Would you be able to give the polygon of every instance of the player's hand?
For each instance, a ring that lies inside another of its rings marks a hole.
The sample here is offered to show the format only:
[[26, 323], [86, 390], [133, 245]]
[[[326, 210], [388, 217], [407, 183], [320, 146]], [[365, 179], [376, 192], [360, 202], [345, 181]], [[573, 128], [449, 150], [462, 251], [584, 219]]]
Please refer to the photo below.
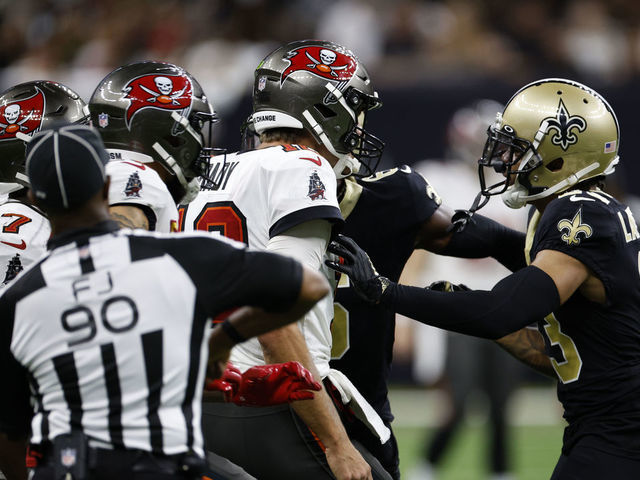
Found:
[[371, 468], [351, 442], [346, 442], [349, 444], [338, 446], [333, 448], [327, 447], [325, 451], [326, 458], [330, 468], [337, 480], [372, 480]]
[[287, 363], [265, 365], [252, 367], [242, 374], [236, 367], [230, 364], [221, 379], [212, 381], [207, 385], [207, 389], [221, 391], [225, 396], [225, 400], [243, 406], [268, 406], [315, 398], [313, 391], [321, 391], [321, 384], [314, 380], [310, 372], [297, 362], [285, 362]]
[[445, 292], [465, 291], [469, 291], [471, 289], [463, 284], [455, 284], [445, 280], [439, 280], [441, 281], [436, 281], [430, 284], [427, 288], [430, 290]]
[[328, 251], [342, 258], [339, 262], [334, 262], [326, 259], [324, 264], [337, 271], [348, 275], [355, 289], [357, 294], [367, 302], [377, 304], [384, 294], [391, 283], [389, 279], [379, 274], [372, 263], [366, 252], [359, 247], [354, 240], [343, 235], [339, 235], [336, 239], [329, 244]]
[[224, 371], [220, 377], [207, 383], [205, 389], [209, 391], [218, 391], [222, 393], [226, 402], [232, 402], [234, 396], [242, 382], [242, 373], [239, 369], [229, 362], [228, 362]]

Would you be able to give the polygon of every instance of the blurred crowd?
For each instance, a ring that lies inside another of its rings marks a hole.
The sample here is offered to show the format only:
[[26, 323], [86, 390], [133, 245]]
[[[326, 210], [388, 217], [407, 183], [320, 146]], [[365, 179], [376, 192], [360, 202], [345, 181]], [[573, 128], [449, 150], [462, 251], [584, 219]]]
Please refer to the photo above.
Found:
[[349, 45], [370, 68], [379, 85], [409, 85], [417, 82], [488, 77], [519, 84], [532, 78], [553, 75], [576, 76], [595, 86], [627, 82], [640, 72], [640, 3], [623, 0], [515, 0], [508, 2], [493, 0], [395, 0], [182, 0], [24, 0], [20, 2], [1, 0], [0, 87], [35, 78], [49, 78], [73, 85], [82, 96], [88, 96], [101, 77], [115, 66], [140, 59], [161, 59], [183, 65], [200, 79], [221, 110], [231, 109], [250, 84], [250, 72], [261, 57], [277, 44], [299, 38], [324, 38]]

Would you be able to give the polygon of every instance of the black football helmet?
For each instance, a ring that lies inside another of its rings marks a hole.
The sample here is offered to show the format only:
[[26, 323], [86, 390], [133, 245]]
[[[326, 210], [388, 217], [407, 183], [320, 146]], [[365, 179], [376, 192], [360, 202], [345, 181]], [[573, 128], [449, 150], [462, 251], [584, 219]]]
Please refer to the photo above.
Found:
[[[196, 177], [207, 174], [210, 157], [213, 149], [207, 145], [211, 138], [211, 125], [218, 120], [212, 106], [195, 78], [179, 66], [167, 63], [146, 61], [129, 64], [118, 68], [107, 75], [100, 83], [91, 97], [89, 104], [92, 124], [98, 129], [107, 148], [133, 151], [146, 155], [166, 169], [179, 184], [181, 190], [178, 200], [182, 203], [187, 203], [200, 191]], [[206, 140], [203, 130], [208, 125], [208, 134]]]
[[270, 129], [279, 128], [305, 129], [321, 144], [339, 159], [334, 169], [338, 178], [358, 173], [362, 166], [361, 175], [367, 176], [374, 172], [382, 155], [384, 143], [364, 129], [367, 112], [382, 105], [377, 94], [373, 89], [368, 72], [352, 52], [337, 44], [328, 41], [306, 40], [286, 44], [266, 56], [255, 71], [253, 94], [253, 125], [258, 134]]
[[85, 103], [74, 91], [62, 84], [50, 81], [39, 80], [24, 83], [11, 87], [0, 94], [0, 193], [7, 194], [29, 186], [28, 178], [25, 173], [25, 151], [26, 145], [35, 133], [61, 122], [72, 123], [88, 123], [88, 111]]

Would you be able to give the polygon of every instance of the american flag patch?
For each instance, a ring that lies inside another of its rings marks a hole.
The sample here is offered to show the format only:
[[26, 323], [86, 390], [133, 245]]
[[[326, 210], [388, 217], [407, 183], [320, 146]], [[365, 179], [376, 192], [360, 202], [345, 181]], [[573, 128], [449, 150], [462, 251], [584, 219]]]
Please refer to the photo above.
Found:
[[615, 152], [616, 148], [616, 141], [611, 141], [613, 142], [606, 142], [604, 145], [604, 152], [602, 153], [610, 153]]

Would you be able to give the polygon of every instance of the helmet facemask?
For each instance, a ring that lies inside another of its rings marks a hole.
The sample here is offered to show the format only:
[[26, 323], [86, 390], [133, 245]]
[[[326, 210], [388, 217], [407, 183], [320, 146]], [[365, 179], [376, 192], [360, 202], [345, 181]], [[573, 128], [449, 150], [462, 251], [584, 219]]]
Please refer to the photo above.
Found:
[[[338, 161], [334, 166], [334, 172], [339, 179], [349, 176], [368, 176], [374, 173], [379, 163], [384, 147], [384, 142], [365, 130], [366, 119], [368, 111], [380, 107], [381, 103], [376, 94], [369, 95], [353, 87], [349, 87], [343, 94], [329, 82], [326, 87], [329, 92], [330, 107], [324, 104], [315, 104], [314, 109], [322, 119], [318, 121], [308, 110], [303, 111], [303, 116], [310, 126], [314, 135]], [[339, 123], [347, 123], [351, 125], [343, 136], [336, 138], [331, 134], [332, 118], [337, 117], [348, 118], [347, 121], [343, 120]]]
[[[502, 194], [519, 179], [525, 178], [527, 174], [542, 164], [541, 160], [534, 145], [528, 140], [517, 137], [516, 132], [508, 125], [500, 126], [499, 121], [487, 128], [487, 139], [483, 151], [482, 156], [478, 161], [478, 171], [481, 190], [481, 194], [485, 197]], [[488, 185], [488, 177], [485, 173], [485, 168], [490, 168], [497, 173], [505, 176], [504, 180]]]

